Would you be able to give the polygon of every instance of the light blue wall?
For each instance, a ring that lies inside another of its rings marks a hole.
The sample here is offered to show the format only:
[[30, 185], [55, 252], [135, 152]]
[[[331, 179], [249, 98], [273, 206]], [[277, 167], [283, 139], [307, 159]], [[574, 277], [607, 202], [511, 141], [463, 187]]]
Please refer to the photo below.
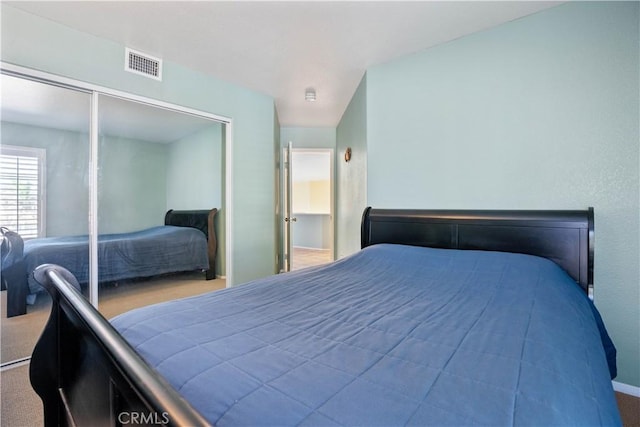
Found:
[[[366, 192], [367, 186], [367, 91], [367, 78], [365, 74], [337, 127], [337, 150], [336, 175], [337, 179], [336, 204], [336, 249], [337, 257], [341, 258], [356, 252], [360, 249], [360, 225], [363, 212], [367, 204]], [[352, 157], [350, 162], [344, 162], [344, 153], [349, 146], [352, 151]]]
[[87, 134], [26, 125], [2, 121], [0, 130], [1, 138], [0, 144], [40, 148], [46, 149], [46, 192], [47, 196], [45, 208], [46, 236], [50, 237], [66, 235], [87, 235], [89, 229], [88, 220], [89, 198], [89, 138]]
[[222, 168], [223, 164], [222, 153], [222, 125], [215, 123], [209, 128], [169, 144], [168, 149], [166, 186], [167, 202], [167, 209], [199, 209], [222, 208]]
[[618, 350], [619, 382], [640, 387], [640, 323], [639, 106], [639, 4], [635, 2], [584, 2], [570, 3], [373, 68], [367, 71], [367, 137], [368, 159], [367, 180], [368, 204], [379, 208], [582, 209], [593, 205], [596, 214], [595, 299]]
[[[110, 233], [134, 231], [162, 224], [166, 203], [165, 185], [166, 177], [166, 145], [122, 138], [103, 137], [99, 146], [98, 225], [99, 233]], [[42, 148], [46, 150], [46, 236], [79, 235], [88, 235], [89, 183], [89, 136], [85, 133], [12, 123], [2, 122], [2, 144]]]
[[214, 78], [165, 60], [163, 64], [163, 81], [160, 82], [125, 72], [123, 62], [125, 46], [75, 30], [21, 11], [2, 2], [1, 53], [3, 61], [131, 93], [233, 118], [233, 184], [234, 188], [233, 247], [234, 254], [233, 279], [236, 284], [273, 273], [276, 246], [273, 237], [275, 233], [273, 217], [267, 212], [274, 212], [275, 189], [274, 184], [274, 103], [273, 98]]
[[216, 235], [218, 246], [216, 258], [216, 274], [225, 276], [225, 245], [223, 183], [224, 167], [222, 132], [222, 125], [214, 122], [210, 127], [168, 145], [166, 185], [166, 209], [206, 209], [217, 208], [218, 212], [215, 218]]
[[333, 233], [331, 226], [331, 217], [327, 214], [294, 213], [297, 220], [295, 224], [292, 239], [293, 247], [299, 247], [315, 249], [330, 249], [331, 245], [331, 237]]
[[140, 230], [163, 224], [166, 204], [166, 193], [165, 189], [166, 175], [167, 147], [163, 144], [116, 137], [106, 136], [100, 138], [98, 150], [98, 230], [99, 234], [128, 232]]
[[287, 146], [289, 141], [291, 141], [294, 149], [298, 148], [302, 148], [306, 149], [311, 148], [336, 148], [336, 129], [332, 127], [282, 127], [280, 130], [280, 140], [283, 147]]
[[275, 202], [276, 202], [274, 216], [273, 214], [274, 228], [274, 242], [276, 242], [276, 256], [274, 260], [274, 269], [277, 273], [283, 269], [283, 261], [284, 253], [282, 241], [283, 223], [281, 216], [281, 204], [282, 190], [280, 187], [280, 178], [281, 168], [280, 164], [281, 148], [281, 131], [278, 114], [274, 103], [274, 131], [273, 150], [275, 170], [274, 182]]

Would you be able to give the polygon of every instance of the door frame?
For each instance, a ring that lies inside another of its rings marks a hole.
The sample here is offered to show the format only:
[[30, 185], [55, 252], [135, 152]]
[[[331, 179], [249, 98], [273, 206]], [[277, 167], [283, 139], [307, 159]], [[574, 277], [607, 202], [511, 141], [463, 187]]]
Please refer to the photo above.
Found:
[[100, 95], [106, 95], [155, 107], [203, 118], [220, 123], [223, 127], [223, 141], [225, 152], [225, 249], [226, 261], [225, 266], [226, 284], [227, 288], [233, 286], [233, 149], [233, 118], [203, 111], [98, 85], [58, 75], [0, 61], [0, 73], [16, 77], [88, 93], [91, 97], [90, 156], [90, 199], [89, 222], [90, 266], [90, 303], [98, 308], [98, 268], [97, 264], [98, 212], [97, 207], [98, 194], [97, 187], [98, 169], [97, 158], [98, 136], [98, 99]]
[[[280, 181], [281, 207], [281, 214], [279, 219], [282, 225], [280, 240], [280, 248], [281, 259], [279, 272], [285, 272], [286, 263], [291, 264], [293, 253], [289, 254], [288, 261], [286, 255], [287, 251], [286, 228], [286, 223], [285, 218], [290, 217], [294, 212], [288, 212], [287, 205], [287, 195], [286, 195], [288, 183], [284, 180], [288, 171], [291, 180], [291, 157], [286, 163], [287, 156], [286, 152], [290, 149], [292, 158], [295, 152], [302, 153], [329, 153], [330, 162], [329, 160], [330, 168], [329, 173], [330, 181], [329, 185], [330, 189], [330, 246], [331, 261], [335, 260], [335, 184], [336, 180], [335, 171], [335, 148], [315, 147], [295, 148], [290, 140], [288, 144], [281, 147], [281, 173]], [[292, 233], [290, 233], [290, 237], [292, 241]], [[292, 184], [288, 186], [292, 189]], [[292, 242], [291, 247], [294, 247]], [[290, 271], [290, 265], [288, 265]]]

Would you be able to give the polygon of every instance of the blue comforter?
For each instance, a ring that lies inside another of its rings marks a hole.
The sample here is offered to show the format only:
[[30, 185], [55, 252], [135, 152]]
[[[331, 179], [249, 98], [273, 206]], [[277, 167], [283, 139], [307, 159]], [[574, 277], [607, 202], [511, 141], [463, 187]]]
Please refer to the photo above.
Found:
[[[195, 228], [171, 226], [158, 226], [136, 232], [98, 235], [98, 278], [100, 282], [121, 280], [142, 277], [146, 277], [173, 272], [188, 271], [208, 268], [207, 242], [205, 234]], [[88, 236], [67, 236], [35, 239], [26, 241], [24, 247], [24, 256], [27, 272], [32, 272], [39, 264], [50, 263], [60, 265], [72, 272], [81, 284], [89, 283], [89, 251]], [[29, 285], [31, 293], [42, 291], [41, 286], [30, 276]]]
[[211, 422], [219, 426], [266, 425], [527, 425], [621, 425], [598, 327], [587, 298], [569, 276], [551, 261], [527, 255], [476, 251], [443, 250], [393, 245], [376, 245], [329, 265], [266, 278], [238, 287], [140, 309], [115, 317], [112, 322], [133, 347]]

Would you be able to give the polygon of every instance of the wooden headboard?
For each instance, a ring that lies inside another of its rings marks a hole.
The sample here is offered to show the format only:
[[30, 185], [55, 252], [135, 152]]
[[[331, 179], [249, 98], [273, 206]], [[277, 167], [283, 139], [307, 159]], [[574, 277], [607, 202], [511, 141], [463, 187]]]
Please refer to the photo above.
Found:
[[361, 248], [380, 243], [391, 243], [438, 248], [486, 250], [529, 254], [551, 259], [564, 269], [583, 289], [587, 294], [591, 295], [593, 286], [594, 238], [594, 212], [592, 207], [585, 210], [546, 210], [542, 211], [522, 210], [424, 210], [374, 209], [368, 206], [363, 213], [361, 232]]
[[209, 268], [206, 273], [206, 280], [215, 279], [215, 260], [217, 248], [217, 243], [214, 220], [218, 209], [214, 208], [209, 210], [170, 210], [166, 212], [164, 221], [165, 225], [169, 225], [185, 227], [190, 227], [198, 229], [204, 233], [207, 238], [208, 246], [208, 252]]

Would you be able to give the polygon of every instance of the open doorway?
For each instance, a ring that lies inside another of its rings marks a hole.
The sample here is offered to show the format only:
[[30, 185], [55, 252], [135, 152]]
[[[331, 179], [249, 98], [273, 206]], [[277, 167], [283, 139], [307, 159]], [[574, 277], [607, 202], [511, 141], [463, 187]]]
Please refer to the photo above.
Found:
[[327, 263], [333, 261], [333, 149], [296, 149], [290, 148], [285, 156], [289, 161], [285, 163], [285, 204], [284, 213], [286, 250], [285, 255], [285, 271], [296, 270]]

